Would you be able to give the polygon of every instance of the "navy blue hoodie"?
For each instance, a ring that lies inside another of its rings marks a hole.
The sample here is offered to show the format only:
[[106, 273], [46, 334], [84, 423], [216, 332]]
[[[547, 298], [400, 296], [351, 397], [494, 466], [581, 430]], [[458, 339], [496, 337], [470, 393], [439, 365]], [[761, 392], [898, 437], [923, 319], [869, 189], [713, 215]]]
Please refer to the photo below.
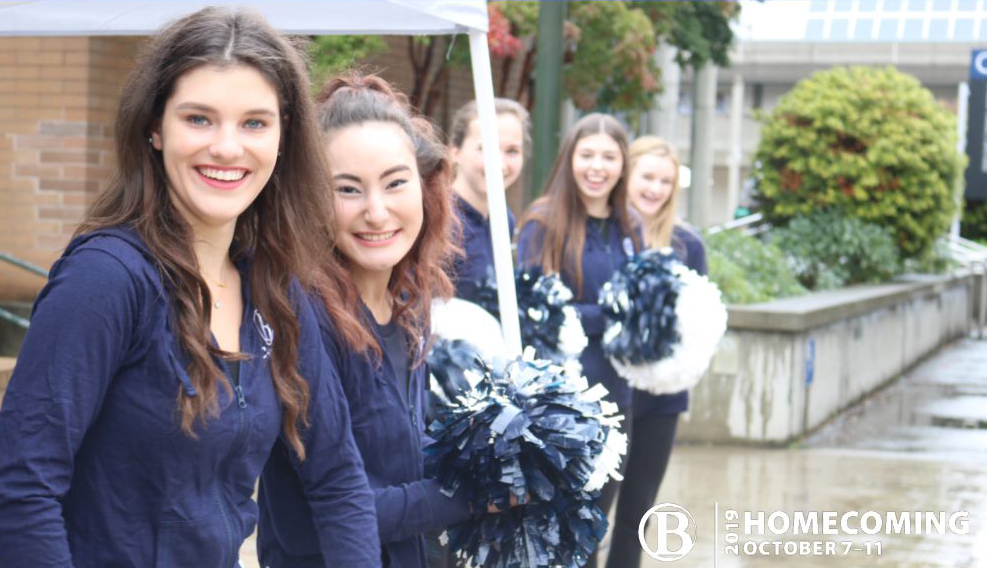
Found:
[[[50, 279], [35, 302], [31, 323], [0, 412], [0, 566], [7, 568], [228, 568], [237, 565], [239, 547], [255, 526], [258, 508], [251, 498], [256, 481], [275, 441], [281, 437], [281, 412], [270, 374], [269, 353], [275, 337], [251, 302], [248, 277], [241, 265], [245, 311], [240, 331], [241, 351], [250, 357], [242, 361], [234, 396], [218, 387], [220, 415], [196, 426], [196, 439], [184, 434], [178, 425], [176, 401], [180, 391], [195, 393], [183, 366], [186, 358], [169, 323], [170, 295], [143, 241], [128, 229], [106, 229], [76, 238], [52, 268]], [[333, 566], [380, 567], [372, 497], [349, 428], [349, 416], [335, 371], [321, 347], [317, 322], [307, 301], [294, 294], [300, 326], [299, 371], [309, 382], [312, 397], [308, 415], [312, 427], [302, 431], [308, 460], [292, 463], [318, 513], [321, 540]]]
[[[493, 276], [493, 247], [490, 220], [460, 196], [455, 195], [455, 209], [462, 226], [462, 247], [466, 256], [456, 258], [453, 267], [453, 281], [456, 288], [456, 296], [465, 299], [471, 299], [478, 284]], [[515, 217], [508, 208], [509, 234], [513, 234], [515, 227]]]
[[[626, 381], [618, 375], [602, 350], [602, 336], [607, 324], [602, 309], [597, 303], [600, 289], [635, 251], [631, 237], [623, 233], [616, 216], [604, 219], [587, 216], [585, 241], [582, 253], [582, 291], [576, 288], [571, 267], [565, 266], [561, 272], [562, 280], [574, 293], [574, 304], [580, 315], [581, 322], [589, 342], [580, 357], [583, 373], [591, 384], [602, 383], [609, 391], [608, 399], [618, 405], [622, 413], [629, 417], [632, 409], [632, 389]], [[546, 229], [537, 220], [524, 224], [519, 235], [517, 255], [520, 263], [530, 265], [539, 263]]]
[[[672, 242], [672, 248], [676, 256], [689, 268], [701, 275], [707, 275], [707, 267], [705, 250], [701, 237], [691, 228], [681, 225], [675, 225], [673, 229]], [[633, 405], [635, 418], [640, 418], [652, 413], [659, 414], [675, 414], [684, 412], [688, 409], [689, 395], [688, 390], [662, 395], [654, 395], [634, 388]]]
[[[448, 498], [440, 492], [440, 483], [424, 477], [423, 448], [427, 442], [424, 432], [424, 406], [426, 398], [427, 371], [423, 363], [410, 372], [406, 395], [400, 391], [402, 383], [397, 373], [408, 373], [406, 368], [395, 369], [388, 358], [384, 342], [375, 328], [375, 334], [385, 358], [381, 365], [349, 348], [335, 330], [320, 300], [313, 303], [323, 334], [323, 345], [340, 370], [344, 390], [349, 403], [354, 437], [363, 459], [370, 485], [375, 495], [379, 533], [383, 548], [383, 565], [392, 568], [422, 568], [426, 567], [423, 532], [446, 527], [469, 517], [468, 504], [464, 498]], [[260, 489], [261, 517], [258, 538], [258, 548], [262, 565], [274, 568], [306, 568], [319, 566], [319, 543], [313, 532], [309, 512], [298, 483], [287, 468], [284, 451], [275, 451], [263, 474]], [[362, 308], [364, 318], [373, 318], [368, 309]]]

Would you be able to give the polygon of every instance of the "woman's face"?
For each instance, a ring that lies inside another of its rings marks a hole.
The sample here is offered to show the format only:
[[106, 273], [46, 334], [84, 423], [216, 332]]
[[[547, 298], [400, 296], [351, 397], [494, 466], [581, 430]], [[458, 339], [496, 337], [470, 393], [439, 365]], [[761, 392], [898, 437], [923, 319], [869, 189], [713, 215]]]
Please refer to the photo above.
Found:
[[176, 81], [173, 92], [165, 106], [159, 127], [152, 134], [151, 143], [162, 155], [171, 202], [195, 231], [232, 226], [265, 187], [275, 167], [281, 135], [281, 125], [278, 96], [275, 90], [255, 68], [243, 65], [224, 67], [205, 65], [187, 72]]
[[[466, 183], [466, 187], [478, 198], [485, 198], [487, 192], [482, 150], [482, 142], [479, 119], [474, 119], [469, 126], [461, 147], [451, 149], [452, 157], [456, 165], [457, 176], [461, 176]], [[502, 113], [497, 115], [498, 140], [500, 144], [502, 171], [505, 189], [513, 184], [520, 176], [524, 163], [523, 147], [524, 137], [523, 127], [517, 116], [512, 113]]]
[[389, 276], [391, 271], [410, 251], [422, 229], [424, 216], [422, 184], [411, 140], [399, 126], [386, 122], [368, 122], [329, 133], [327, 155], [334, 174], [337, 247], [350, 262], [355, 275]]
[[644, 154], [637, 159], [628, 179], [628, 192], [631, 203], [642, 215], [646, 219], [654, 217], [668, 201], [675, 187], [677, 171], [675, 162], [666, 156], [659, 156], [652, 154]]
[[592, 211], [601, 207], [605, 207], [610, 195], [620, 178], [623, 166], [623, 156], [620, 146], [616, 140], [606, 133], [598, 133], [585, 136], [577, 141], [572, 157], [572, 170], [580, 196], [588, 210]]

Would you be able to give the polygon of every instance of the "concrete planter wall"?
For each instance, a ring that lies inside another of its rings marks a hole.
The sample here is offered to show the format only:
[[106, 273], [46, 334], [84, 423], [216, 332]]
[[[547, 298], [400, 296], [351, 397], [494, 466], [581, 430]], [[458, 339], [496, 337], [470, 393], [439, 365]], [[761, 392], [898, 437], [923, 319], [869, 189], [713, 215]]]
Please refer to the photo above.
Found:
[[678, 440], [689, 442], [738, 442], [771, 445], [787, 443], [815, 429], [832, 416], [888, 382], [940, 346], [970, 331], [980, 277], [968, 274], [946, 276], [918, 276], [888, 284], [856, 287], [819, 293], [762, 304], [729, 307], [728, 331], [708, 372], [692, 391], [690, 409], [680, 422]]

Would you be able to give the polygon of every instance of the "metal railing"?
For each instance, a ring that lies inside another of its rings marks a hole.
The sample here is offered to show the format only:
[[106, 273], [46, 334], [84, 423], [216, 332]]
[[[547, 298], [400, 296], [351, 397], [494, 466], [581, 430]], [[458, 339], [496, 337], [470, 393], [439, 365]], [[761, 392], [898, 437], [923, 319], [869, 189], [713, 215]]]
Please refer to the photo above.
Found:
[[[48, 271], [40, 267], [8, 254], [0, 252], [0, 260], [7, 263], [41, 277], [48, 278]], [[0, 319], [11, 322], [20, 327], [26, 329], [29, 327], [29, 320], [1, 307], [0, 309]]]

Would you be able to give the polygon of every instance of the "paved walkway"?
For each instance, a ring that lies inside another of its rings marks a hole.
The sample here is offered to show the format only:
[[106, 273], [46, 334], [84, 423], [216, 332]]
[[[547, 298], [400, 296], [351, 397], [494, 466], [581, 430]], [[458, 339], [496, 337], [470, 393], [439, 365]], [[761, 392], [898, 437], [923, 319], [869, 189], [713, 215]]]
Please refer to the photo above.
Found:
[[[900, 379], [843, 416], [800, 445], [782, 449], [762, 449], [728, 446], [676, 446], [658, 502], [672, 502], [688, 509], [697, 523], [695, 548], [684, 558], [674, 562], [659, 562], [645, 556], [640, 567], [712, 568], [987, 568], [987, 341], [964, 339], [947, 346]], [[726, 555], [724, 516], [726, 510], [773, 513], [873, 511], [879, 513], [914, 511], [969, 511], [969, 533], [811, 536], [738, 536], [739, 541], [833, 541], [838, 553], [828, 556]], [[251, 540], [244, 548], [244, 568], [257, 568]], [[714, 523], [716, 506], [721, 514]], [[720, 538], [714, 540], [714, 525]], [[857, 549], [844, 552], [845, 545]]]

